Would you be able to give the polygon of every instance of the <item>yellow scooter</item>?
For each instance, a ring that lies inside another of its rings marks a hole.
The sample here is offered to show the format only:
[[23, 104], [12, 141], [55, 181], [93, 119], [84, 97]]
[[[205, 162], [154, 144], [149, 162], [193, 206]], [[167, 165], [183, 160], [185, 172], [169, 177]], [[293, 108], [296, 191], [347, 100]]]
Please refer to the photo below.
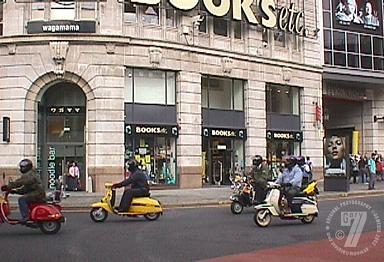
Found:
[[105, 185], [106, 191], [105, 195], [100, 202], [95, 203], [91, 205], [92, 209], [90, 215], [91, 219], [95, 222], [104, 222], [107, 218], [109, 213], [115, 214], [121, 216], [144, 216], [148, 220], [153, 221], [159, 218], [159, 217], [163, 212], [160, 202], [156, 200], [149, 197], [139, 197], [133, 198], [132, 203], [128, 212], [124, 212], [122, 213], [115, 211], [114, 206], [116, 198], [116, 190], [112, 187], [113, 183], [106, 183]]

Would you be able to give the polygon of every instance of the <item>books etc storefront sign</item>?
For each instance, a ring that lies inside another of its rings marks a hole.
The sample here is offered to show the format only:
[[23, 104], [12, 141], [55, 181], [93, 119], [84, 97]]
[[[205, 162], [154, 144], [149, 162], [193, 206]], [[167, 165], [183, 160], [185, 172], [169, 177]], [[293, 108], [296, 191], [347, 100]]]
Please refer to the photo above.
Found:
[[[266, 28], [277, 28], [281, 30], [303, 36], [307, 35], [307, 31], [304, 25], [304, 12], [301, 10], [296, 10], [295, 4], [292, 3], [288, 6], [277, 8], [274, 0], [221, 0], [219, 5], [216, 0], [169, 0], [167, 1], [176, 9], [184, 11], [195, 9], [198, 5], [200, 1], [204, 4], [205, 8], [209, 14], [218, 17], [223, 17], [230, 13], [232, 9], [232, 20], [242, 21], [243, 17], [251, 24], [256, 25], [260, 25]], [[131, 0], [130, 3], [149, 5], [156, 5], [160, 4], [160, 0]], [[256, 14], [254, 9], [256, 3], [260, 14]]]

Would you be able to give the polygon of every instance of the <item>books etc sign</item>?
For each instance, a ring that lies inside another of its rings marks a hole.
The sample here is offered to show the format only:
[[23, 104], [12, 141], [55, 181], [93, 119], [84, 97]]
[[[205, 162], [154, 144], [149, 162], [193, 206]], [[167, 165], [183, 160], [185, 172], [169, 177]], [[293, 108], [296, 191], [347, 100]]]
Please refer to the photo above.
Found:
[[[280, 8], [277, 8], [274, 0], [221, 0], [219, 5], [216, 0], [167, 0], [175, 9], [186, 11], [191, 10], [197, 7], [200, 1], [202, 1], [208, 13], [217, 17], [223, 17], [230, 13], [232, 8], [232, 20], [242, 21], [243, 17], [251, 24], [256, 25], [260, 25], [266, 28], [277, 28], [284, 31], [304, 36], [306, 35], [306, 30], [304, 27], [304, 12], [301, 10], [296, 10], [294, 2], [288, 6]], [[160, 0], [131, 0], [130, 2], [132, 3], [148, 5], [156, 5], [160, 4]], [[258, 9], [257, 14], [253, 9]]]

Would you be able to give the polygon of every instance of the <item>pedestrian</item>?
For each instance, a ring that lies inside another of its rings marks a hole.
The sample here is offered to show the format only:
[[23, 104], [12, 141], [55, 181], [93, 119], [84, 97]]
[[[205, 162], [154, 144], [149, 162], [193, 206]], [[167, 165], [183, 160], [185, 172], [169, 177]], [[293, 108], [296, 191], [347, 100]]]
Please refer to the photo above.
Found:
[[369, 183], [368, 190], [373, 190], [375, 186], [376, 176], [376, 166], [375, 155], [376, 154], [372, 153], [371, 157], [368, 161], [369, 177]]
[[382, 158], [380, 154], [377, 156], [376, 163], [376, 178], [380, 178], [381, 180], [382, 171], [383, 173]]
[[353, 179], [353, 183], [356, 184], [357, 179], [356, 179], [359, 173], [358, 160], [357, 156], [355, 155], [350, 155], [350, 159], [352, 170], [351, 169], [352, 174], [351, 175]]
[[311, 161], [309, 156], [306, 156], [306, 162], [304, 166], [304, 170], [309, 174], [309, 181], [312, 181], [313, 177], [313, 171], [312, 173], [313, 167], [313, 162]]
[[360, 159], [360, 161], [358, 163], [360, 175], [362, 184], [366, 183], [367, 179], [367, 162], [368, 162], [366, 154]]
[[80, 185], [80, 172], [79, 167], [78, 167], [76, 162], [74, 160], [69, 168], [68, 173], [69, 174], [68, 179], [68, 190], [72, 191], [76, 191], [79, 189]]

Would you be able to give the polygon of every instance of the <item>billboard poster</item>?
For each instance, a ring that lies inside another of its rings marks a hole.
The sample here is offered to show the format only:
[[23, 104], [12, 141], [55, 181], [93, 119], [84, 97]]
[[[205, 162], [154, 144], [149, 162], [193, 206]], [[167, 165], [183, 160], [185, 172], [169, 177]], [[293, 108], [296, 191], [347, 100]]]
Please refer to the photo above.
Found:
[[370, 34], [377, 34], [382, 35], [382, 26], [383, 22], [382, 17], [382, 0], [333, 0], [333, 28], [340, 29], [348, 31], [355, 31]]
[[324, 150], [325, 150], [324, 157], [325, 155], [325, 175], [328, 176], [349, 176], [349, 142], [349, 137], [336, 134], [332, 134], [327, 136], [325, 140]]

